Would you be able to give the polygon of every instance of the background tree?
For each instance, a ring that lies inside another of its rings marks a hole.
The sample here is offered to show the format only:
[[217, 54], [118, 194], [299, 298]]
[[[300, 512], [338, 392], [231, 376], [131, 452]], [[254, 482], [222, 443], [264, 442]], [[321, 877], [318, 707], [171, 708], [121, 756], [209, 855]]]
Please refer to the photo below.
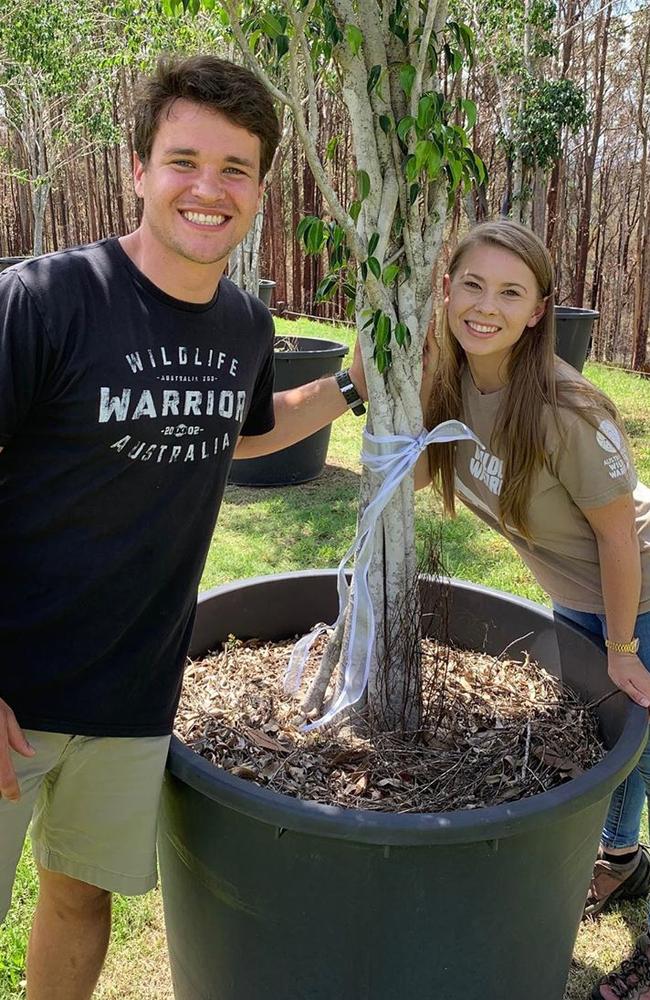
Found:
[[138, 73], [150, 69], [162, 51], [196, 52], [223, 44], [219, 24], [208, 18], [165, 18], [156, 0], [105, 4], [100, 0], [80, 0], [73, 8], [61, 0], [6, 0], [0, 15], [0, 253], [21, 254], [55, 249], [117, 233], [124, 233], [137, 224], [139, 207], [132, 190], [131, 169], [133, 151], [129, 121], [133, 86]]
[[43, 252], [43, 232], [45, 212], [52, 183], [67, 162], [73, 148], [76, 154], [87, 155], [95, 146], [115, 139], [115, 127], [110, 111], [110, 81], [102, 70], [106, 65], [105, 53], [100, 45], [104, 37], [99, 12], [82, 0], [72, 9], [60, 0], [44, 0], [38, 3], [24, 3], [19, 0], [12, 0], [5, 5], [0, 23], [0, 85], [4, 106], [3, 119], [20, 145], [24, 160], [24, 168], [15, 171], [15, 176], [30, 188], [33, 219], [33, 253]]
[[[543, 4], [546, 20], [531, 26], [535, 85], [520, 82], [524, 57], [524, 23], [536, 9], [520, 0], [509, 5], [501, 0], [451, 0], [450, 19], [471, 24], [476, 41], [474, 62], [465, 61], [460, 74], [443, 54], [438, 70], [443, 96], [472, 100], [479, 113], [467, 136], [488, 167], [488, 178], [467, 190], [461, 183], [454, 192], [440, 258], [439, 275], [460, 231], [477, 221], [524, 205], [526, 216], [548, 245], [556, 265], [559, 303], [574, 305], [582, 284], [582, 304], [598, 309], [601, 317], [594, 329], [592, 357], [642, 369], [647, 364], [648, 316], [648, 129], [650, 95], [645, 68], [650, 34], [650, 7], [645, 0], [558, 0], [555, 15]], [[129, 230], [138, 223], [139, 206], [132, 191], [130, 112], [134, 82], [139, 70], [151, 67], [160, 51], [214, 51], [230, 57], [237, 51], [232, 35], [217, 15], [222, 7], [163, 16], [159, 0], [121, 0], [106, 6], [102, 0], [82, 0], [76, 24], [79, 51], [98, 52], [97, 74], [106, 77], [114, 138], [98, 145], [85, 127], [70, 131], [61, 151], [63, 164], [53, 179], [43, 220], [43, 250], [50, 250]], [[348, 301], [340, 284], [325, 302], [317, 298], [317, 290], [337, 251], [327, 242], [319, 253], [307, 255], [295, 232], [302, 216], [320, 216], [323, 202], [289, 113], [287, 138], [268, 185], [258, 258], [261, 273], [276, 280], [275, 301], [296, 312], [344, 320]], [[333, 63], [316, 67], [317, 148], [339, 202], [347, 207], [354, 198], [356, 170], [347, 109]], [[32, 249], [34, 224], [25, 147], [16, 130], [0, 120], [0, 254], [24, 254]], [[0, 31], [5, 39], [14, 25], [13, 10], [45, 11], [54, 0], [9, 0], [0, 12]], [[572, 99], [564, 110], [557, 98], [568, 83], [574, 94], [586, 95], [585, 121], [574, 134], [570, 124], [560, 124], [557, 116], [579, 111]], [[552, 165], [544, 170], [532, 154], [553, 151]], [[532, 135], [533, 147], [529, 162], [517, 164], [518, 148], [526, 149]], [[514, 196], [519, 175], [524, 179], [523, 199]], [[29, 47], [15, 62], [30, 62]], [[5, 111], [6, 96], [0, 91], [0, 110]], [[602, 80], [602, 108], [596, 115]], [[533, 103], [519, 99], [537, 94]]]

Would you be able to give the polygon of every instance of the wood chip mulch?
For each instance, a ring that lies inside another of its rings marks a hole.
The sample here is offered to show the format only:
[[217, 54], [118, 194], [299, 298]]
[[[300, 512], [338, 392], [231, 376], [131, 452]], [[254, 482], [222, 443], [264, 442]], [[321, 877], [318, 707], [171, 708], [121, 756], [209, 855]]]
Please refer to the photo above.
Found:
[[[434, 726], [407, 740], [397, 734], [320, 730], [303, 733], [299, 702], [285, 695], [281, 685], [293, 642], [265, 643], [230, 640], [221, 651], [189, 664], [176, 723], [177, 735], [202, 757], [240, 777], [287, 795], [327, 804], [400, 813], [431, 812], [484, 807], [527, 797], [564, 783], [597, 763], [605, 752], [598, 739], [596, 715], [579, 701], [577, 696], [536, 664], [441, 648], [434, 640], [423, 640], [423, 688], [440, 674], [441, 653], [444, 660], [445, 710]], [[316, 647], [306, 673], [315, 669]]]

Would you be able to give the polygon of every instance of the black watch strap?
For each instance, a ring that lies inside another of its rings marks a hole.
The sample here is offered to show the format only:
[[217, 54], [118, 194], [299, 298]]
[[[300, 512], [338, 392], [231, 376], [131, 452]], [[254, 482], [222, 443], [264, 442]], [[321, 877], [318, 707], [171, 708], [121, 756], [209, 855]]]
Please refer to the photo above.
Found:
[[349, 375], [349, 369], [344, 369], [335, 373], [335, 379], [348, 407], [355, 415], [360, 416], [366, 413], [366, 408], [362, 400]]

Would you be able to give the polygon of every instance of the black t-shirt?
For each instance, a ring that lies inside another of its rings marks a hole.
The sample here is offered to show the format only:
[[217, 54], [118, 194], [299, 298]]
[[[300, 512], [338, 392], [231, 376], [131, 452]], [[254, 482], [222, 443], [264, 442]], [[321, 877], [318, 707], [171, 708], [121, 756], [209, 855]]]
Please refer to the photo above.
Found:
[[185, 303], [166, 295], [137, 270], [116, 239], [27, 261], [0, 275], [0, 467], [0, 695], [13, 709], [23, 727], [88, 735], [140, 736], [169, 734], [178, 700], [183, 666], [193, 622], [197, 590], [238, 434], [259, 435], [273, 428], [273, 324], [267, 308], [223, 277], [213, 300], [206, 304]]

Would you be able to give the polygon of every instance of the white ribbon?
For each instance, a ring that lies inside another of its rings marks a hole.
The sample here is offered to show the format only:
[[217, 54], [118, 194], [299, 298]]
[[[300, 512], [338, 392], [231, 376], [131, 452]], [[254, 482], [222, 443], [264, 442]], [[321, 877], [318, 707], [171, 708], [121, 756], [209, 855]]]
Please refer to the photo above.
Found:
[[[321, 623], [294, 645], [285, 676], [284, 687], [286, 693], [294, 694], [298, 691], [310, 649], [320, 635], [338, 626], [346, 610], [350, 589], [346, 577], [346, 566], [354, 556], [353, 596], [347, 657], [343, 667], [343, 686], [327, 712], [319, 719], [302, 727], [305, 732], [325, 725], [345, 709], [355, 704], [362, 696], [368, 684], [375, 636], [375, 622], [368, 582], [368, 572], [374, 550], [379, 518], [403, 479], [414, 467], [421, 454], [429, 444], [471, 439], [483, 447], [482, 442], [465, 424], [457, 420], [447, 420], [430, 431], [424, 430], [415, 438], [405, 435], [376, 436], [364, 430], [361, 463], [384, 480], [380, 488], [361, 516], [356, 538], [339, 564], [337, 580], [339, 615], [333, 627]], [[353, 657], [356, 648], [365, 649], [365, 657]]]

